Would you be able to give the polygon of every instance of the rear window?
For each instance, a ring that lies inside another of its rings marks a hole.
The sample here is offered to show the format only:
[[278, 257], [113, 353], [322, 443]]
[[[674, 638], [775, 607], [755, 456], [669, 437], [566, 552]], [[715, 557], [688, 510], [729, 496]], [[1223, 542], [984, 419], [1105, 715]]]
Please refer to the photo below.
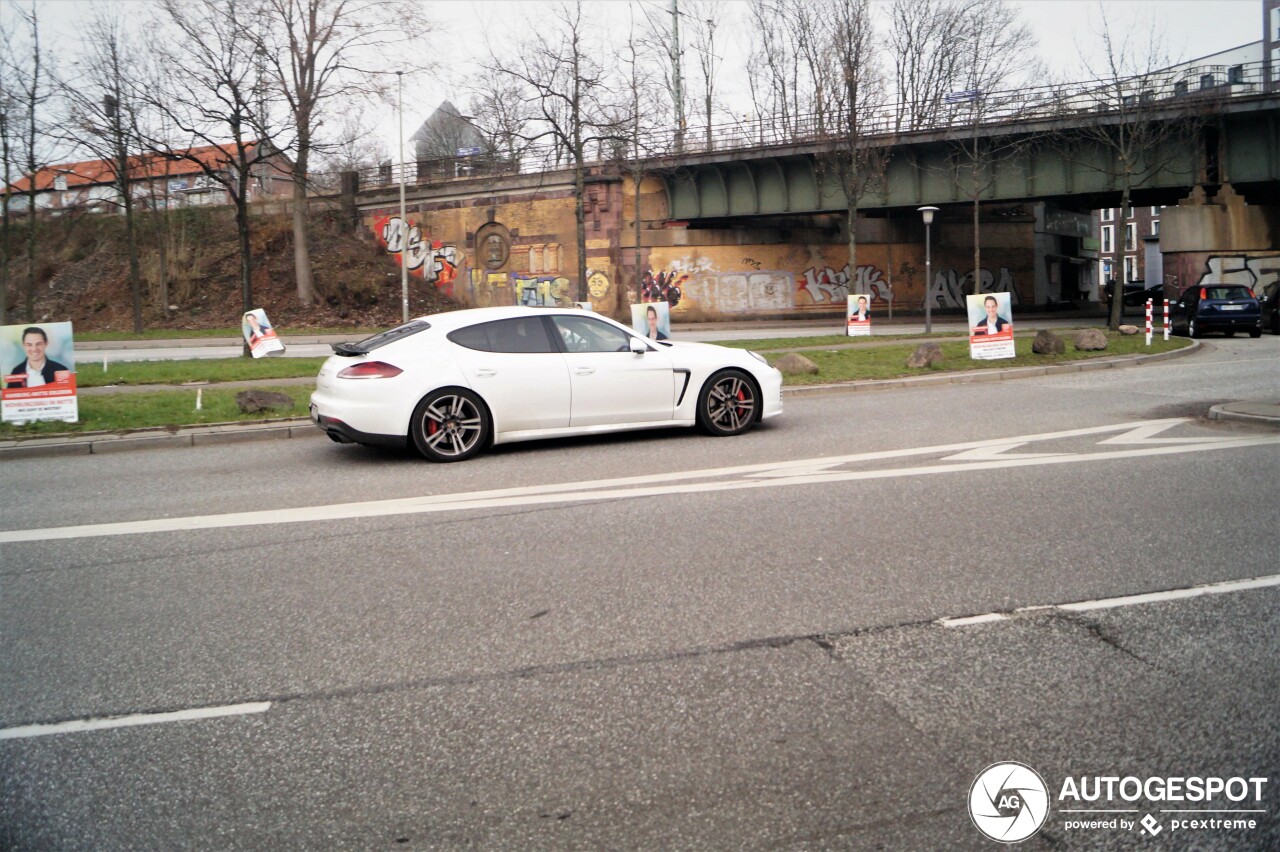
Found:
[[1206, 288], [1206, 293], [1205, 298], [1209, 300], [1234, 300], [1249, 299], [1253, 298], [1253, 292], [1244, 286], [1217, 286]]
[[420, 332], [430, 328], [430, 324], [424, 320], [414, 320], [400, 326], [371, 336], [355, 343], [342, 343], [332, 344], [332, 348], [335, 353], [340, 355], [355, 356], [366, 354], [380, 347]]
[[550, 353], [556, 350], [547, 334], [545, 325], [541, 317], [527, 317], [483, 323], [455, 330], [447, 335], [448, 339], [458, 345], [474, 350], [501, 353]]

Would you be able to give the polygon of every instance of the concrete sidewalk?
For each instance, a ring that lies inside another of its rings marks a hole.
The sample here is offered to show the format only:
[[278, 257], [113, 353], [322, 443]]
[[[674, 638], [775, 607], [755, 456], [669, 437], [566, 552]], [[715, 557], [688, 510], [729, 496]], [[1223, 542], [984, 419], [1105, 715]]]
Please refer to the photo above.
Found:
[[[0, 441], [0, 459], [97, 454], [148, 449], [163, 449], [249, 441], [325, 437], [305, 416], [273, 420], [148, 429], [125, 432], [102, 432]], [[1198, 350], [1199, 342], [1193, 342], [1193, 346], [1167, 353], [1106, 358], [1039, 367], [961, 371], [898, 379], [857, 381], [784, 388], [784, 395], [791, 397], [1011, 380], [1064, 373], [1128, 367], [1179, 357]], [[1280, 399], [1255, 401], [1244, 401], [1214, 406], [1209, 415], [1212, 419], [1245, 421], [1280, 427]], [[312, 383], [314, 378], [303, 378], [229, 383], [220, 383], [217, 387], [263, 387]], [[120, 393], [174, 389], [194, 390], [192, 386], [165, 387], [152, 385], [89, 389], [81, 392]]]

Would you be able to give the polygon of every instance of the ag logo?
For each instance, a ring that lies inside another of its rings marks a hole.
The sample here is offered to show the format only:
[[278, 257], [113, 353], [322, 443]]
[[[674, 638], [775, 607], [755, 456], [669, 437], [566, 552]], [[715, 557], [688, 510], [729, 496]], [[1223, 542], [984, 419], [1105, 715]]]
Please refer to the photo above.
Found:
[[1049, 802], [1047, 787], [1039, 774], [1028, 766], [1015, 762], [1004, 762], [992, 765], [979, 774], [973, 783], [969, 796], [969, 813], [976, 828], [989, 839], [1005, 843], [1015, 843], [1029, 838], [1041, 828], [1048, 816]]

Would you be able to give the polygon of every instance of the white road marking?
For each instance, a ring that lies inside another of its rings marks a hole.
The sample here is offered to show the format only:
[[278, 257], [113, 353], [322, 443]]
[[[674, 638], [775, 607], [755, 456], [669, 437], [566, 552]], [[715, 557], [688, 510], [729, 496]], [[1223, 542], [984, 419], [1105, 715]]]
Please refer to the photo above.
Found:
[[0, 532], [0, 543], [7, 543], [215, 529], [502, 508], [673, 495], [979, 471], [1019, 467], [1165, 455], [1280, 443], [1280, 435], [1214, 439], [1208, 443], [1194, 437], [1176, 445], [1154, 438], [1147, 447], [1113, 451], [1058, 454], [994, 455], [988, 459], [966, 463], [936, 463], [915, 467], [854, 471], [831, 468], [862, 462], [959, 453], [972, 450], [1004, 448], [1016, 444], [1148, 429], [1158, 424], [1170, 426], [1188, 422], [1185, 417], [960, 443], [731, 467], [461, 493], [213, 515], [183, 517]]
[[270, 701], [189, 709], [163, 713], [129, 715], [83, 719], [59, 723], [29, 725], [4, 729], [0, 729], [0, 740], [21, 739], [68, 733], [216, 718], [222, 717], [263, 713], [271, 708]]
[[1280, 574], [1242, 580], [1203, 584], [1176, 589], [1111, 598], [1052, 605], [1042, 605], [1023, 607], [1011, 612], [995, 612], [978, 615], [937, 619], [934, 623], [944, 627], [957, 628], [1007, 620], [1017, 615], [1048, 610], [1080, 612], [1148, 604], [1204, 596], [1280, 586]]
[[983, 461], [1010, 458], [1046, 458], [1065, 454], [1058, 453], [1040, 454], [1018, 454], [1008, 455], [1009, 451], [1025, 445], [1026, 441], [970, 450], [957, 454], [945, 457], [943, 461]]

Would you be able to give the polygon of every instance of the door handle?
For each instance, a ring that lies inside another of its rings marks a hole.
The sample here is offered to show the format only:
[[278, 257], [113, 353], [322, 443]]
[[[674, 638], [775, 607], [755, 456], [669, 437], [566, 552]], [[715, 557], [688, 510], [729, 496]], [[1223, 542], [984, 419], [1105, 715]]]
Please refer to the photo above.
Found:
[[477, 368], [474, 373], [478, 378], [491, 377], [495, 376], [497, 374], [497, 370], [492, 368]]
[[584, 376], [594, 374], [596, 368], [588, 367], [577, 367], [574, 374]]

